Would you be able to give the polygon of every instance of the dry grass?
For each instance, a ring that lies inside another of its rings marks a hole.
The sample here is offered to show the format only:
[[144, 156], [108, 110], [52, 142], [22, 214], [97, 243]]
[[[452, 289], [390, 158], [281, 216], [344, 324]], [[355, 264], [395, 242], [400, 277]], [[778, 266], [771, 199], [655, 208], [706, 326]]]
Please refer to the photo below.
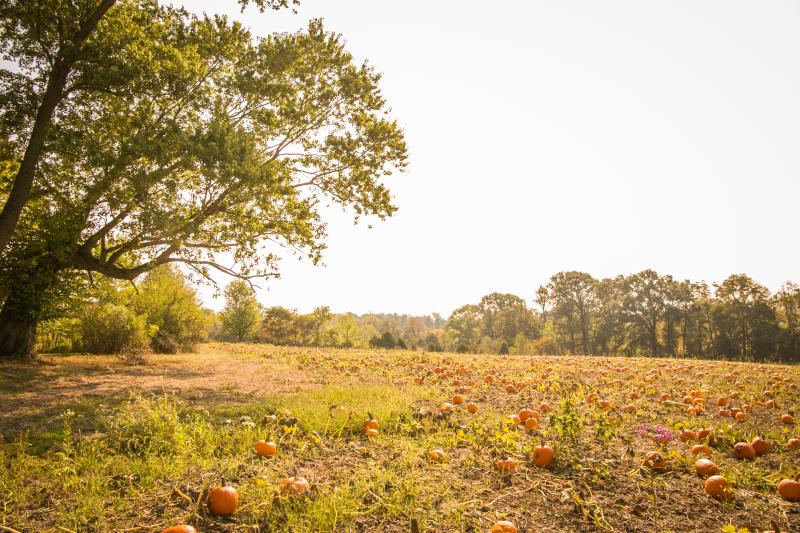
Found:
[[[367, 352], [213, 344], [194, 354], [152, 356], [149, 366], [129, 366], [113, 357], [83, 356], [45, 357], [40, 364], [0, 366], [0, 436], [0, 525], [20, 531], [156, 531], [179, 522], [192, 523], [200, 531], [484, 531], [497, 519], [510, 519], [523, 531], [707, 531], [766, 530], [773, 520], [785, 531], [800, 530], [800, 506], [780, 500], [773, 489], [778, 479], [800, 472], [800, 451], [787, 449], [785, 442], [800, 431], [780, 423], [778, 415], [797, 406], [799, 373], [796, 367], [692, 361], [625, 358], [570, 358], [424, 355], [400, 352]], [[676, 439], [658, 446], [647, 433], [656, 426], [675, 434], [682, 428], [714, 427], [717, 438], [711, 457], [737, 489], [731, 502], [718, 502], [705, 496], [687, 444]], [[203, 503], [205, 490], [223, 474], [239, 489], [241, 508], [231, 520], [208, 516]], [[751, 462], [732, 458], [732, 442], [763, 434], [773, 445], [772, 452]], [[541, 430], [529, 432], [503, 420], [523, 407], [537, 408], [545, 400], [555, 409], [542, 415]], [[481, 405], [478, 415], [469, 415], [461, 405], [447, 418], [437, 415], [439, 403], [449, 401], [458, 386], [468, 386], [467, 399]], [[281, 478], [298, 474], [310, 479], [313, 491], [304, 498], [285, 498], [276, 492]], [[753, 406], [745, 422], [717, 415], [716, 397], [738, 393], [732, 404]], [[529, 461], [531, 449], [542, 441], [554, 445], [557, 460], [549, 469], [538, 468]], [[255, 440], [268, 437], [278, 440], [280, 451], [274, 459], [258, 459], [251, 449]], [[665, 473], [654, 473], [640, 466], [646, 451], [660, 450], [670, 463]], [[702, 391], [708, 402], [702, 414], [687, 414], [682, 398], [692, 390]], [[359, 429], [369, 411], [381, 422], [381, 436], [368, 441]], [[494, 460], [507, 454], [522, 461], [518, 471], [509, 475], [496, 472]], [[441, 446], [449, 456], [443, 464], [430, 463], [426, 451]], [[587, 401], [591, 392], [615, 405], [607, 411]], [[779, 409], [766, 408], [764, 390], [773, 390]], [[517, 382], [518, 393], [506, 393], [501, 380]], [[486, 370], [496, 370], [496, 383], [483, 383]], [[634, 415], [621, 409], [630, 402], [638, 408]], [[659, 402], [659, 394], [666, 392], [676, 401]]]

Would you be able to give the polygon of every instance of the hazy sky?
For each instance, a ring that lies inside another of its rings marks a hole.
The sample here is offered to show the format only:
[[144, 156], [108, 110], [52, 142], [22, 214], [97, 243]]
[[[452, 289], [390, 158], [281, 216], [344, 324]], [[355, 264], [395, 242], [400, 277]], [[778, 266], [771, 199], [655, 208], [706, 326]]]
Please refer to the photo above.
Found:
[[[193, 11], [226, 12], [260, 35], [303, 28], [310, 18], [324, 18], [326, 27], [343, 35], [357, 59], [367, 59], [383, 74], [382, 89], [406, 134], [410, 150], [410, 168], [388, 182], [400, 211], [384, 224], [353, 226], [351, 217], [336, 210], [329, 215], [329, 246], [322, 267], [288, 257], [282, 264], [282, 279], [267, 283], [259, 294], [260, 302], [308, 311], [321, 304], [338, 311], [445, 314], [492, 291], [511, 292], [530, 300], [537, 286], [560, 270], [582, 270], [600, 278], [649, 268], [681, 278], [716, 281], [743, 271], [774, 290], [785, 280], [800, 278], [800, 1], [511, 1], [501, 2], [449, 1], [303, 0], [298, 14], [238, 10], [233, 0], [186, 0], [182, 3]], [[204, 291], [208, 306], [221, 307]]]

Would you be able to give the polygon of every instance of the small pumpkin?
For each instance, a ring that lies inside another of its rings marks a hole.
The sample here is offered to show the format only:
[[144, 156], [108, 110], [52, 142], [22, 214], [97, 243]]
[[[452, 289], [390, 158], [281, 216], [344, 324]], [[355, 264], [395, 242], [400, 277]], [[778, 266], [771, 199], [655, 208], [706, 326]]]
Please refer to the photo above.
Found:
[[724, 476], [718, 475], [714, 475], [705, 480], [704, 489], [707, 495], [719, 500], [729, 499], [731, 496], [733, 491], [730, 485]]
[[770, 443], [762, 437], [756, 437], [751, 441], [751, 445], [755, 452], [756, 456], [762, 456], [766, 454], [770, 451], [771, 447]]
[[226, 484], [225, 480], [223, 477], [221, 486], [214, 486], [209, 490], [207, 498], [207, 506], [212, 515], [227, 517], [233, 515], [238, 506], [238, 494], [235, 488]]
[[257, 455], [263, 457], [272, 457], [276, 455], [277, 450], [277, 446], [273, 441], [258, 440], [255, 445], [255, 450]]
[[518, 466], [518, 461], [512, 458], [507, 458], [495, 461], [495, 466], [497, 470], [504, 473], [508, 473], [515, 472]]
[[782, 498], [788, 501], [800, 501], [800, 481], [792, 479], [783, 479], [778, 483], [777, 491]]
[[307, 479], [301, 476], [294, 476], [282, 480], [280, 488], [280, 492], [286, 495], [302, 495], [310, 489], [310, 485]]
[[490, 533], [517, 533], [517, 528], [512, 522], [508, 521], [498, 521], [490, 528]]
[[712, 429], [706, 428], [702, 428], [697, 431], [697, 440], [700, 441], [706, 440], [709, 445], [713, 445], [715, 441], [715, 436]]
[[537, 467], [546, 468], [552, 464], [554, 457], [554, 451], [552, 447], [548, 445], [538, 445], [533, 449], [532, 458], [533, 462]]
[[452, 403], [457, 405], [462, 404], [466, 401], [463, 395], [457, 394], [455, 395], [454, 395], [452, 399]]
[[702, 454], [711, 455], [711, 451], [709, 447], [705, 444], [697, 444], [692, 447], [691, 450], [692, 455], [697, 455]]
[[534, 417], [529, 417], [525, 422], [525, 427], [526, 429], [531, 431], [535, 430], [539, 428], [539, 421], [538, 419]]
[[755, 450], [751, 444], [746, 442], [739, 442], [734, 445], [733, 453], [735, 457], [739, 459], [753, 459], [756, 455]]
[[366, 432], [371, 429], [378, 430], [379, 428], [379, 423], [373, 418], [371, 414], [368, 413], [368, 418], [363, 422], [362, 427], [363, 431]]
[[197, 533], [196, 529], [192, 526], [188, 525], [177, 525], [162, 530], [161, 533]]
[[781, 423], [785, 425], [790, 425], [794, 424], [794, 419], [792, 415], [788, 414], [785, 414], [781, 416]]
[[443, 449], [439, 448], [434, 448], [436, 449], [429, 450], [427, 454], [429, 461], [438, 463], [446, 460], [447, 456]]
[[652, 451], [647, 454], [643, 463], [644, 466], [654, 471], [664, 471], [667, 465], [666, 460], [658, 451]]
[[475, 403], [474, 402], [470, 402], [467, 406], [467, 411], [472, 414], [476, 414], [479, 410], [479, 406]]
[[790, 438], [787, 442], [787, 444], [790, 448], [795, 449], [800, 449], [800, 439], [798, 438]]
[[454, 411], [454, 407], [451, 403], [447, 402], [440, 404], [439, 410], [441, 414], [449, 414], [453, 412]]
[[715, 463], [709, 459], [701, 458], [696, 461], [694, 466], [697, 473], [702, 476], [706, 477], [717, 474], [719, 473], [719, 469]]
[[679, 435], [679, 439], [683, 442], [693, 441], [697, 439], [697, 434], [693, 431], [687, 429], [683, 429]]

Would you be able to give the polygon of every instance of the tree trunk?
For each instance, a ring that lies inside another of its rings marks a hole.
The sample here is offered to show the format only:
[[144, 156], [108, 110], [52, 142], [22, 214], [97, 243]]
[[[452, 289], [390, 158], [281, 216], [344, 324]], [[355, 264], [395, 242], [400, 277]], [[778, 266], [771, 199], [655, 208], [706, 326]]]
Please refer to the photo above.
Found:
[[31, 360], [36, 358], [35, 344], [36, 338], [37, 321], [32, 318], [21, 318], [15, 315], [11, 308], [5, 306], [0, 313], [0, 360], [6, 360], [12, 358]]
[[0, 253], [8, 245], [23, 209], [28, 200], [34, 181], [35, 170], [44, 151], [45, 143], [56, 109], [63, 99], [68, 78], [78, 58], [78, 50], [92, 34], [100, 20], [118, 0], [103, 0], [86, 20], [82, 21], [71, 42], [63, 45], [48, 77], [47, 84], [27, 143], [25, 152], [10, 192], [0, 213]]
[[589, 335], [588, 318], [581, 315], [582, 340], [583, 348], [583, 354], [587, 356], [590, 352], [589, 347]]
[[657, 327], [658, 326], [654, 325], [648, 329], [650, 329], [650, 339], [651, 351], [653, 356], [658, 357], [659, 355], [659, 345], [657, 335]]

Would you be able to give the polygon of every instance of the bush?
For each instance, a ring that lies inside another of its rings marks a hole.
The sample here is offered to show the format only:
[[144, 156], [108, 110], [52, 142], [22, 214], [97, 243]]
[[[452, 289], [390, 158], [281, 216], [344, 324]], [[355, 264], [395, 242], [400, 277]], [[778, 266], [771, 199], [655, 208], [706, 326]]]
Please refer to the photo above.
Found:
[[151, 332], [148, 327], [144, 316], [136, 314], [125, 306], [109, 304], [87, 306], [82, 322], [83, 347], [88, 353], [103, 354], [140, 353], [147, 349]]

